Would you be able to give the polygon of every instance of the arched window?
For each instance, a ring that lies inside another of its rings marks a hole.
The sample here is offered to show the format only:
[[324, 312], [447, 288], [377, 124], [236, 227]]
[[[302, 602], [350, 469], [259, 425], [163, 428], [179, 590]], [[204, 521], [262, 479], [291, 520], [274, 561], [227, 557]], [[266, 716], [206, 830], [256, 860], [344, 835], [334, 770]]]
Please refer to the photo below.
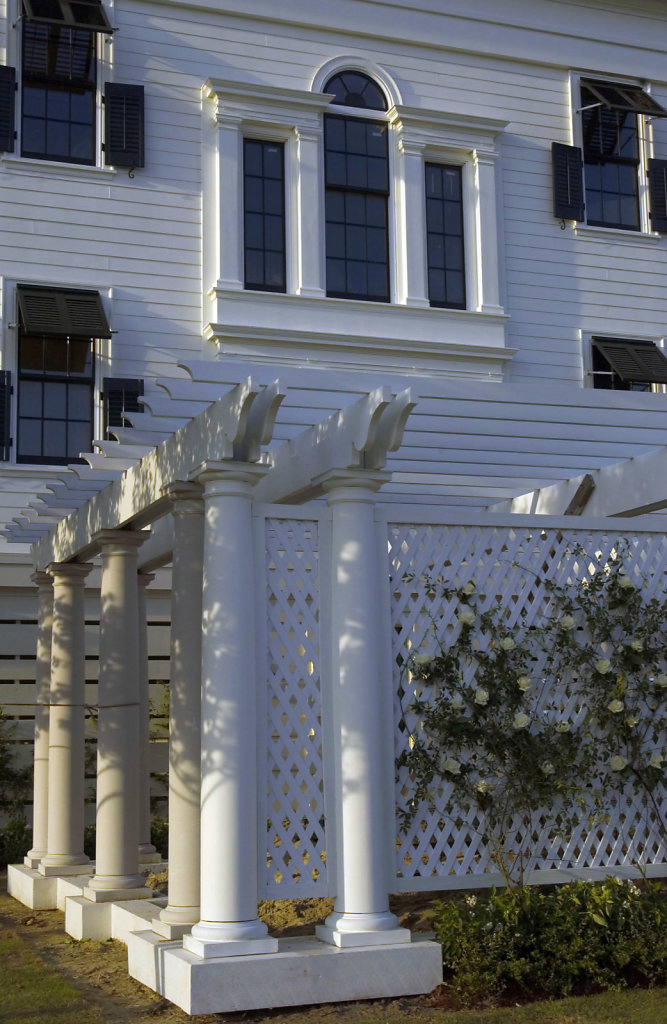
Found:
[[361, 114], [361, 111], [387, 111], [387, 100], [381, 88], [366, 74], [353, 70], [343, 70], [330, 77], [323, 90], [336, 96], [331, 105], [355, 110], [355, 114], [326, 114], [324, 127], [326, 211], [326, 294], [333, 297], [386, 302], [390, 301], [388, 219], [389, 181], [387, 122]]

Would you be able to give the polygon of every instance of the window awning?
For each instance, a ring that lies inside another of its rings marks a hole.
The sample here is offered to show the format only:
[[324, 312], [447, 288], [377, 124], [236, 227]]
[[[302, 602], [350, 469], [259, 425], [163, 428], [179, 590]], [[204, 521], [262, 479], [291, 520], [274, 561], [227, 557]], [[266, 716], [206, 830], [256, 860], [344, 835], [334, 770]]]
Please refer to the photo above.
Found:
[[17, 295], [22, 327], [26, 333], [65, 337], [111, 338], [111, 331], [102, 304], [99, 292], [95, 290], [82, 290], [58, 289], [18, 284]]
[[100, 0], [23, 0], [23, 9], [25, 18], [30, 21], [60, 26], [68, 28], [111, 34], [113, 30]]
[[663, 107], [639, 86], [622, 83], [614, 83], [582, 78], [579, 83], [588, 90], [602, 106], [612, 110], [624, 111], [654, 117], [667, 117], [667, 110]]
[[641, 382], [667, 384], [667, 359], [655, 343], [649, 341], [597, 338], [591, 339], [593, 345], [607, 361], [623, 382]]

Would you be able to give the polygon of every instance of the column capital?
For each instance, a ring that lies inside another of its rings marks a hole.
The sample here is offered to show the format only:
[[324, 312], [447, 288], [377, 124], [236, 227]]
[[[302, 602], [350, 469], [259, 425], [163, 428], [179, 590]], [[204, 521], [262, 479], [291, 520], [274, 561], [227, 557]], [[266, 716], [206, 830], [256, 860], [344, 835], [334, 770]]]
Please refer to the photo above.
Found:
[[140, 571], [137, 575], [137, 581], [139, 586], [146, 588], [150, 583], [154, 581], [156, 577], [154, 573]]
[[383, 485], [391, 480], [391, 473], [382, 471], [349, 468], [330, 470], [314, 479], [313, 484], [320, 486], [325, 492], [329, 504], [335, 503], [339, 501], [374, 502], [373, 495], [379, 491]]
[[207, 461], [202, 463], [191, 472], [190, 478], [202, 484], [204, 489], [204, 498], [210, 497], [213, 493], [220, 494], [241, 494], [247, 491], [249, 495], [252, 489], [270, 470], [270, 466], [264, 464], [230, 461]]
[[56, 577], [61, 578], [69, 578], [73, 580], [79, 579], [84, 580], [89, 574], [93, 568], [92, 564], [88, 563], [62, 562], [53, 562], [46, 568], [53, 581]]
[[31, 581], [41, 590], [43, 588], [51, 588], [53, 584], [53, 579], [48, 571], [35, 571], [30, 577]]
[[91, 541], [105, 551], [109, 551], [115, 548], [120, 552], [129, 550], [133, 548], [137, 548], [146, 541], [149, 535], [148, 531], [136, 531], [116, 529], [102, 529], [91, 536]]
[[172, 506], [172, 515], [176, 516], [191, 515], [203, 515], [203, 486], [195, 481], [174, 481], [163, 490], [163, 494], [170, 499]]

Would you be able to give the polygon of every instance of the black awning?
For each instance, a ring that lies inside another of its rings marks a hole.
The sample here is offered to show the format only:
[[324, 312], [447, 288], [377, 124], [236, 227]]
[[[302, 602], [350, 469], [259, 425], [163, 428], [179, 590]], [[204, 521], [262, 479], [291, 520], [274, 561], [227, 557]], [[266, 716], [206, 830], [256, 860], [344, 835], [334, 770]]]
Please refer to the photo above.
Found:
[[649, 341], [597, 338], [590, 339], [594, 347], [607, 361], [615, 373], [625, 382], [641, 382], [667, 384], [667, 359], [655, 343]]
[[30, 21], [70, 28], [111, 34], [113, 30], [100, 0], [23, 0], [24, 17]]
[[110, 338], [111, 332], [98, 291], [92, 290], [57, 289], [53, 288], [23, 285], [19, 284], [17, 288], [18, 303], [22, 327], [27, 334], [42, 334], [65, 337]]
[[601, 105], [609, 109], [634, 113], [652, 117], [667, 117], [667, 110], [663, 107], [639, 86], [622, 83], [615, 83], [581, 78], [580, 83], [582, 88], [586, 88]]

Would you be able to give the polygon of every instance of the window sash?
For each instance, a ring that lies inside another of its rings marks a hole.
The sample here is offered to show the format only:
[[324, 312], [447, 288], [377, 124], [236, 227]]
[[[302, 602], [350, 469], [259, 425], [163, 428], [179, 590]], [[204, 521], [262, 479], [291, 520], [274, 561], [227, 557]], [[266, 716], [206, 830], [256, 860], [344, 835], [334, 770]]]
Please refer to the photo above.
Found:
[[466, 309], [463, 195], [462, 166], [426, 163], [425, 170], [427, 253], [428, 290], [430, 306], [438, 308]]
[[284, 293], [286, 289], [285, 177], [284, 156], [284, 143], [246, 138], [244, 144], [244, 286], [247, 289]]

